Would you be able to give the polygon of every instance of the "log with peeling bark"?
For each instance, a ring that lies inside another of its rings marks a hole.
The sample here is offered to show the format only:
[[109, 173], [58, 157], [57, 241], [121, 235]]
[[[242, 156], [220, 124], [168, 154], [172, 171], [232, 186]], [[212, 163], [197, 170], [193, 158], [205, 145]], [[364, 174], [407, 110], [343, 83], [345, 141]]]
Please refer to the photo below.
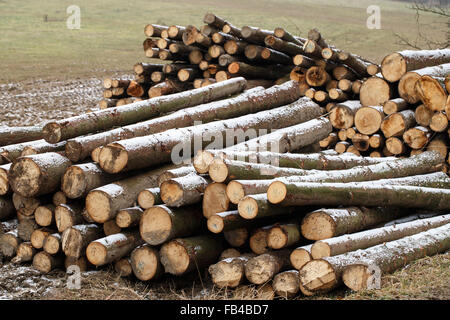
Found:
[[421, 219], [413, 221], [380, 228], [376, 228], [324, 240], [316, 241], [311, 248], [311, 254], [314, 259], [318, 259], [326, 257], [335, 256], [348, 252], [371, 247], [382, 243], [396, 240], [408, 236], [442, 226], [450, 222], [450, 215], [441, 215], [436, 217], [432, 217], [427, 219]]
[[436, 79], [430, 76], [426, 75], [421, 77], [416, 82], [415, 87], [415, 91], [422, 102], [425, 106], [431, 110], [436, 111], [444, 111], [445, 109], [448, 96], [442, 84]]
[[[448, 223], [447, 225], [394, 241], [367, 249], [362, 252], [358, 251], [351, 257], [345, 257], [347, 267], [342, 274], [342, 280], [346, 286], [355, 291], [369, 289], [373, 284], [372, 273], [371, 266], [375, 265], [379, 267], [380, 271], [384, 273], [390, 273], [404, 266], [411, 261], [443, 252], [450, 247], [450, 227]], [[364, 259], [363, 256], [366, 257], [370, 256], [370, 259]], [[350, 262], [350, 259], [354, 259], [354, 263]]]
[[138, 230], [134, 230], [130, 231], [126, 231], [108, 236], [91, 242], [86, 249], [86, 256], [90, 263], [96, 266], [101, 266], [116, 261], [129, 254], [130, 252], [143, 243]]
[[62, 234], [61, 245], [62, 250], [66, 256], [75, 258], [79, 258], [85, 254], [85, 250], [91, 242], [104, 236], [102, 228], [95, 224], [81, 224], [69, 228], [65, 230]]
[[120, 210], [132, 206], [136, 199], [139, 192], [146, 188], [157, 187], [157, 176], [172, 166], [167, 166], [153, 170], [99, 187], [90, 191], [86, 198], [86, 208], [90, 216], [95, 222], [102, 223], [114, 219]]
[[285, 271], [277, 274], [274, 278], [272, 284], [274, 290], [277, 296], [282, 297], [286, 299], [290, 299], [295, 297], [300, 291], [299, 284], [299, 272], [296, 270], [288, 270], [290, 271]]
[[32, 141], [42, 139], [42, 127], [38, 126], [16, 127], [10, 127], [4, 126], [0, 128], [0, 146], [15, 144], [23, 142]]
[[290, 250], [286, 249], [270, 252], [257, 256], [249, 260], [245, 265], [245, 275], [247, 279], [254, 284], [261, 284], [265, 283], [273, 278], [277, 274], [290, 266], [289, 258]]
[[126, 208], [119, 211], [116, 217], [115, 221], [116, 225], [120, 228], [127, 228], [137, 226], [139, 225], [139, 222], [142, 216], [144, 211], [141, 207], [137, 206], [133, 206], [135, 207]]
[[51, 152], [52, 153], [47, 153], [22, 157], [15, 163], [11, 167], [8, 173], [8, 176], [12, 189], [19, 194], [25, 197], [33, 197], [57, 191], [60, 185], [61, 178], [67, 168], [72, 164], [69, 159], [57, 153]]
[[[304, 109], [307, 104], [315, 103], [304, 99], [300, 99], [292, 104], [269, 110], [234, 118], [233, 121], [223, 120], [191, 127], [168, 130], [162, 133], [153, 135], [124, 140], [110, 144], [102, 149], [100, 156], [100, 165], [102, 169], [110, 173], [116, 173], [121, 171], [141, 168], [170, 161], [173, 154], [177, 156], [181, 150], [191, 145], [193, 138], [202, 136], [207, 131], [209, 136], [220, 136], [221, 138], [216, 138], [216, 145], [223, 147], [224, 143], [233, 144], [230, 134], [236, 139], [243, 135], [243, 130], [251, 130], [252, 135], [258, 136], [266, 133], [265, 129], [272, 129], [285, 128], [275, 132], [275, 136], [281, 137], [287, 126], [305, 122], [308, 116], [297, 111]], [[311, 129], [315, 131], [327, 130], [327, 120], [319, 119]], [[193, 153], [192, 147], [182, 153], [185, 159]], [[207, 138], [201, 140], [202, 147], [210, 144]], [[310, 144], [306, 138], [301, 140], [302, 146]], [[260, 141], [265, 138], [270, 138], [274, 136], [270, 134], [262, 137]], [[157, 151], [162, 148], [170, 152], [161, 153]], [[317, 136], [310, 139], [319, 140], [324, 137]], [[303, 125], [310, 127], [312, 120]], [[294, 138], [298, 140], [304, 135], [298, 135]], [[241, 145], [246, 148], [251, 141]], [[324, 122], [323, 127], [318, 124]]]
[[199, 206], [191, 206], [179, 208], [170, 208], [164, 205], [158, 205], [146, 210], [142, 216], [139, 225], [141, 237], [148, 243], [151, 245], [158, 245], [178, 237], [185, 237], [193, 235], [204, 229], [204, 221], [202, 218], [202, 212]]
[[210, 273], [211, 277], [213, 283], [220, 288], [236, 288], [245, 281], [245, 266], [247, 262], [251, 259], [255, 257], [255, 254], [249, 253], [233, 257], [227, 258], [209, 266], [208, 271]]
[[168, 180], [162, 183], [160, 187], [161, 193], [161, 199], [167, 206], [174, 207], [178, 207], [197, 203], [202, 200], [202, 196], [204, 192], [206, 187], [211, 181], [209, 178], [205, 178], [195, 173], [190, 173], [188, 175]]
[[48, 235], [45, 239], [43, 245], [43, 250], [48, 253], [53, 255], [59, 253], [61, 250], [61, 234], [59, 233], [55, 233]]
[[207, 87], [142, 101], [118, 108], [112, 108], [88, 113], [59, 121], [50, 122], [45, 125], [43, 132], [45, 140], [50, 143], [54, 143], [81, 135], [111, 128], [115, 126], [125, 125], [145, 120], [157, 116], [161, 114], [218, 99], [240, 92], [245, 86], [245, 79], [239, 78], [234, 78], [229, 81], [212, 85]]
[[434, 50], [406, 50], [389, 54], [383, 60], [381, 64], [381, 73], [385, 79], [391, 82], [395, 82], [401, 79], [401, 78], [406, 72], [432, 66], [443, 64], [450, 62], [450, 49], [438, 49]]
[[15, 257], [10, 261], [15, 264], [32, 261], [34, 256], [37, 252], [37, 250], [32, 246], [31, 242], [24, 242], [20, 243], [16, 251], [17, 251]]
[[131, 253], [130, 260], [131, 266], [134, 274], [138, 279], [142, 281], [146, 281], [159, 278], [164, 272], [163, 266], [160, 261], [159, 252], [153, 247], [147, 244], [136, 247]]
[[279, 86], [263, 91], [261, 87], [254, 88], [236, 97], [215, 102], [205, 104], [176, 112], [169, 115], [100, 133], [84, 137], [75, 138], [68, 141], [66, 151], [68, 157], [74, 161], [78, 161], [87, 157], [93, 149], [115, 141], [158, 133], [168, 129], [186, 127], [194, 125], [196, 120], [200, 120], [204, 123], [210, 122], [219, 119], [226, 119], [254, 112], [270, 109], [291, 102], [300, 97], [298, 89], [293, 82], [280, 87]]
[[161, 262], [166, 272], [175, 275], [182, 275], [208, 266], [217, 261], [217, 259], [223, 250], [223, 240], [220, 238], [209, 236], [195, 236], [197, 237], [183, 238], [177, 238], [166, 243], [161, 247], [160, 254]]

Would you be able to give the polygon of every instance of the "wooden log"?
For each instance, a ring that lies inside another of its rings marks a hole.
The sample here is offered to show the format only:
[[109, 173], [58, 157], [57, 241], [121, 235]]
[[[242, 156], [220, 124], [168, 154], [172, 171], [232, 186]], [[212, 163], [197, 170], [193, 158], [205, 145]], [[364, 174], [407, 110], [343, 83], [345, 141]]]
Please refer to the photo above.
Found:
[[407, 72], [401, 78], [398, 84], [398, 90], [400, 97], [409, 103], [412, 104], [418, 103], [420, 101], [420, 97], [416, 91], [415, 86], [417, 82], [422, 76], [427, 75], [433, 77], [442, 77], [449, 73], [450, 73], [450, 63], [429, 67]]
[[42, 139], [42, 127], [40, 126], [13, 127], [3, 126], [0, 129], [0, 146], [14, 144]]
[[61, 268], [64, 264], [64, 257], [61, 255], [54, 255], [56, 256], [51, 255], [44, 251], [41, 251], [36, 254], [33, 259], [33, 268], [41, 272], [42, 273], [48, 273], [53, 270], [57, 268]]
[[415, 87], [415, 91], [422, 102], [425, 106], [431, 110], [436, 111], [444, 111], [446, 106], [447, 98], [447, 94], [441, 83], [434, 78], [426, 75], [421, 77], [416, 82]]
[[243, 246], [246, 244], [249, 237], [249, 231], [245, 227], [243, 228], [239, 228], [227, 231], [224, 232], [224, 238], [229, 245], [233, 247], [237, 247], [238, 248]]
[[103, 232], [102, 228], [94, 224], [81, 224], [69, 228], [65, 230], [62, 234], [62, 238], [61, 242], [62, 246], [62, 250], [66, 256], [78, 258], [85, 254], [85, 251], [88, 245], [93, 241], [102, 237], [103, 237]]
[[359, 92], [361, 104], [364, 106], [378, 106], [383, 104], [394, 96], [394, 89], [388, 82], [381, 78], [377, 76], [372, 76], [363, 82], [360, 88]]
[[[119, 109], [113, 108], [98, 111], [74, 117], [61, 121], [47, 123], [43, 130], [46, 141], [55, 143], [61, 140], [72, 138], [80, 135], [110, 128], [114, 126], [124, 125], [148, 119], [155, 116], [159, 115], [163, 112], [168, 112], [195, 105], [227, 96], [240, 91], [245, 84], [245, 80], [241, 78], [237, 78], [223, 84], [217, 84], [205, 89], [198, 89], [173, 95], [168, 98], [164, 97], [123, 106]], [[120, 113], [120, 117], [116, 115]]]
[[300, 290], [298, 276], [299, 278], [299, 272], [296, 270], [290, 270], [279, 273], [274, 277], [272, 285], [275, 292], [277, 296], [282, 297], [286, 299], [292, 299], [297, 295]]
[[114, 271], [118, 273], [120, 277], [128, 277], [132, 275], [134, 273], [133, 272], [130, 259], [128, 258], [123, 258], [119, 260], [117, 260], [114, 264]]
[[160, 188], [147, 188], [140, 192], [137, 199], [139, 206], [143, 209], [147, 209], [155, 205], [162, 204], [163, 202], [161, 198], [160, 192]]
[[115, 221], [116, 225], [120, 228], [127, 228], [137, 226], [139, 225], [139, 222], [144, 211], [140, 208], [140, 207], [136, 206], [134, 207], [126, 208], [119, 211], [116, 217]]
[[354, 121], [355, 125], [358, 131], [363, 134], [370, 135], [376, 133], [380, 128], [385, 117], [382, 106], [364, 106], [360, 108], [355, 112]]
[[0, 235], [0, 251], [3, 256], [3, 257], [10, 258], [14, 257], [16, 254], [20, 244], [22, 243], [22, 239], [19, 237], [17, 228], [15, 229]]
[[25, 197], [32, 197], [50, 193], [55, 191], [59, 188], [61, 178], [67, 168], [71, 165], [71, 161], [67, 158], [57, 153], [44, 153], [46, 154], [41, 154], [22, 157], [15, 163], [11, 167], [8, 173], [8, 177], [12, 188], [15, 192]]
[[208, 271], [210, 273], [213, 283], [220, 288], [236, 288], [245, 281], [245, 264], [252, 258], [256, 255], [249, 253], [235, 257], [227, 258], [209, 266]]
[[374, 75], [379, 72], [372, 73], [367, 72], [369, 71], [368, 69], [371, 64], [368, 62], [353, 54], [347, 52], [341, 51], [338, 53], [338, 57], [339, 61], [343, 63], [349, 67], [353, 70], [359, 75], [357, 76], [364, 77], [370, 75]]
[[430, 123], [430, 129], [434, 131], [435, 132], [442, 132], [446, 131], [448, 127], [449, 121], [445, 113], [441, 112], [436, 112], [432, 117]]
[[330, 99], [336, 101], [346, 101], [349, 99], [349, 95], [340, 89], [336, 88], [333, 88], [328, 91]]
[[185, 176], [191, 173], [195, 173], [195, 169], [193, 166], [187, 165], [188, 166], [183, 166], [177, 167], [170, 169], [164, 171], [158, 176], [157, 181], [159, 187], [161, 186], [163, 182], [176, 178]]
[[45, 238], [49, 236], [51, 234], [55, 232], [54, 230], [47, 228], [41, 228], [33, 231], [32, 235], [31, 233], [30, 241], [34, 248], [38, 249], [42, 249], [44, 244]]
[[37, 250], [32, 246], [31, 242], [21, 242], [17, 248], [15, 257], [10, 261], [15, 264], [32, 261], [34, 256], [37, 252]]
[[407, 150], [405, 145], [401, 139], [397, 137], [391, 137], [386, 140], [385, 145], [386, 149], [390, 152], [388, 153], [395, 155], [399, 155], [404, 154]]
[[15, 213], [13, 202], [12, 203], [11, 199], [0, 197], [0, 221], [5, 221], [13, 217]]
[[92, 265], [88, 262], [85, 256], [82, 256], [78, 258], [68, 257], [68, 255], [65, 259], [64, 264], [66, 271], [68, 270], [70, 266], [77, 266], [80, 270], [82, 272], [86, 271], [91, 268]]
[[[223, 120], [191, 127], [169, 130], [164, 133], [130, 139], [110, 144], [102, 149], [100, 156], [100, 165], [102, 169], [110, 173], [116, 173], [125, 170], [137, 169], [172, 160], [169, 152], [163, 153], [154, 153], [162, 147], [171, 152], [180, 152], [181, 147], [192, 144], [192, 138], [202, 136], [206, 130], [222, 137], [222, 147], [224, 142], [223, 135], [228, 145], [235, 144], [230, 138], [230, 133], [242, 135], [243, 128], [249, 130], [257, 136], [264, 132], [260, 129], [274, 129], [297, 124], [306, 121], [305, 116], [296, 111], [304, 109], [305, 105], [313, 103], [309, 100], [301, 99], [286, 106], [281, 107], [235, 118], [233, 122]], [[317, 125], [311, 130], [318, 130], [327, 129], [326, 120], [320, 119], [315, 122], [312, 120], [304, 123], [304, 127], [309, 127], [313, 124]], [[183, 152], [183, 158], [189, 157], [193, 150]], [[274, 88], [275, 96], [283, 96], [280, 91]], [[209, 141], [202, 141], [202, 148], [210, 145]], [[292, 81], [282, 85], [287, 88], [292, 85]], [[250, 142], [238, 146], [245, 149]], [[265, 139], [273, 137], [270, 133], [262, 138]], [[259, 138], [252, 143], [259, 143], [264, 140]], [[315, 136], [313, 140], [320, 139], [324, 136]], [[280, 137], [281, 130], [276, 132], [276, 136]], [[307, 140], [302, 140], [303, 145], [307, 145]], [[129, 148], [138, 144], [139, 148]], [[290, 99], [288, 96], [283, 99]], [[294, 138], [299, 139], [299, 135]], [[319, 125], [324, 122], [322, 126]]]
[[224, 43], [224, 48], [226, 52], [227, 53], [231, 55], [240, 55], [244, 54], [245, 48], [246, 47], [248, 43], [244, 41], [241, 41], [229, 40]]
[[189, 175], [168, 180], [162, 183], [160, 187], [161, 193], [161, 198], [164, 203], [168, 206], [173, 207], [178, 207], [192, 204], [200, 202], [202, 200], [202, 196], [206, 187], [211, 181], [200, 176], [195, 173], [187, 174]]
[[427, 146], [426, 150], [429, 151], [434, 151], [439, 153], [444, 159], [447, 158], [449, 141], [449, 136], [445, 133], [440, 133], [433, 137], [432, 139]]
[[[448, 240], [449, 230], [448, 225], [444, 226], [390, 242], [385, 245], [380, 245], [364, 250], [365, 252], [358, 252], [358, 254], [369, 254], [371, 258], [371, 264], [378, 265], [382, 273], [388, 273], [400, 268], [410, 262], [426, 256], [431, 256], [444, 251], [450, 247], [450, 241]], [[349, 261], [342, 275], [342, 280], [346, 286], [356, 291], [369, 288], [371, 283], [369, 280], [371, 276], [370, 265], [366, 264], [355, 256], [353, 256], [355, 264], [353, 264]], [[380, 249], [384, 251], [380, 255]]]
[[121, 233], [122, 230], [121, 229], [116, 223], [115, 219], [111, 220], [110, 220], [104, 223], [103, 224], [103, 233], [107, 236], [113, 235], [116, 234]]
[[166, 243], [161, 247], [160, 254], [161, 262], [166, 272], [175, 275], [182, 275], [210, 265], [215, 262], [220, 254], [223, 250], [223, 244], [221, 239], [219, 238], [208, 236], [199, 236], [195, 237], [174, 239]]
[[160, 262], [159, 252], [154, 248], [148, 245], [149, 244], [144, 244], [134, 249], [131, 254], [130, 257], [131, 266], [134, 274], [138, 279], [142, 281], [146, 281], [159, 278], [164, 272], [163, 266]]
[[[170, 128], [176, 128], [190, 126], [194, 125], [196, 120], [201, 120], [204, 122], [210, 122], [220, 118], [226, 119], [227, 118], [245, 114], [255, 110], [264, 110], [275, 106], [279, 106], [288, 101], [295, 98], [296, 87], [292, 85], [289, 87], [285, 86], [288, 96], [282, 100], [277, 94], [278, 87], [271, 90], [265, 91], [263, 95], [257, 95], [263, 88], [255, 88], [250, 91], [236, 97], [202, 105], [195, 108], [189, 108], [184, 110], [180, 110], [169, 115], [116, 129], [82, 138], [73, 139], [68, 142], [67, 153], [70, 158], [79, 160], [87, 157], [92, 150], [97, 147], [118, 140], [127, 139], [161, 132]], [[276, 96], [281, 100], [274, 100]], [[273, 97], [269, 100], [272, 95]]]
[[143, 240], [140, 238], [138, 230], [132, 231], [125, 231], [121, 233], [115, 234], [99, 239], [93, 241], [86, 247], [86, 256], [90, 263], [96, 266], [101, 266], [118, 260], [127, 255], [138, 246], [143, 244]]
[[450, 49], [445, 49], [439, 50], [420, 50], [416, 51], [410, 50], [406, 50], [389, 54], [382, 60], [381, 67], [381, 73], [386, 80], [390, 82], [395, 82], [401, 79], [404, 74], [409, 71], [442, 64], [450, 62]]
[[169, 27], [165, 26], [154, 24], [147, 24], [144, 29], [144, 34], [148, 37], [160, 37], [163, 30], [167, 30], [168, 28]]
[[385, 102], [383, 105], [383, 112], [387, 115], [388, 115], [402, 111], [408, 108], [408, 102], [401, 98], [397, 98]]
[[348, 80], [355, 80], [357, 77], [355, 73], [350, 69], [348, 67], [342, 66], [338, 66], [333, 69], [333, 77], [337, 80], [347, 79]]
[[[8, 173], [11, 166], [11, 163], [7, 163], [9, 164], [0, 165], [0, 196], [3, 196], [8, 194], [12, 191], [11, 190], [8, 178]], [[1, 217], [0, 219], [1, 221]]]
[[285, 249], [283, 250], [275, 251], [263, 254], [253, 258], [248, 261], [245, 265], [245, 273], [247, 280], [254, 284], [261, 284], [265, 283], [273, 278], [277, 274], [281, 271], [289, 266], [289, 257], [290, 251]]
[[267, 243], [268, 247], [274, 250], [277, 250], [289, 247], [299, 242], [301, 238], [300, 225], [296, 223], [280, 223], [271, 227], [267, 235]]
[[380, 128], [386, 138], [398, 136], [402, 136], [409, 128], [414, 127], [416, 123], [415, 120], [414, 111], [410, 110], [405, 110], [400, 112], [391, 114], [382, 121]]
[[302, 45], [300, 45], [287, 41], [285, 41], [272, 35], [269, 35], [265, 37], [264, 42], [267, 47], [270, 47], [280, 52], [293, 56], [300, 54], [305, 55], [305, 52]]
[[348, 101], [337, 104], [334, 108], [331, 109], [329, 117], [330, 121], [334, 128], [341, 129], [347, 129], [352, 127], [354, 123], [355, 114], [362, 106], [360, 102], [356, 100], [351, 100], [353, 101]]
[[172, 208], [162, 205], [158, 205], [146, 210], [143, 214], [140, 221], [140, 233], [142, 238], [148, 243], [152, 245], [158, 245], [178, 237], [185, 237], [193, 235], [204, 227], [204, 222], [201, 216], [202, 213], [199, 207], [194, 206], [179, 208]]
[[62, 232], [71, 227], [75, 225], [82, 224], [84, 221], [82, 214], [83, 209], [83, 205], [79, 203], [73, 203], [69, 205], [61, 204], [55, 208], [55, 218], [56, 226], [59, 232]]
[[417, 126], [414, 128], [412, 128], [406, 131], [403, 135], [403, 141], [410, 147], [417, 150], [417, 149], [421, 149], [428, 143], [431, 136], [431, 132], [426, 128], [421, 126]]
[[205, 189], [203, 197], [202, 205], [202, 209], [204, 217], [207, 218], [211, 217], [212, 215], [220, 212], [224, 212], [230, 209], [230, 202], [227, 196], [226, 191], [226, 184], [219, 183], [215, 183], [215, 182], [208, 185]]
[[318, 87], [326, 85], [331, 79], [330, 75], [328, 74], [324, 68], [316, 66], [314, 66], [309, 68], [305, 75], [308, 85], [315, 87]]
[[353, 137], [352, 140], [353, 146], [359, 151], [363, 152], [368, 150], [370, 146], [369, 141], [370, 139], [368, 135], [365, 135], [360, 133], [356, 133]]
[[157, 187], [157, 178], [159, 174], [170, 168], [166, 166], [134, 176], [108, 184], [90, 191], [86, 198], [86, 208], [90, 216], [95, 222], [102, 223], [114, 219], [120, 210], [132, 206], [136, 199], [139, 192], [146, 188]]
[[54, 255], [60, 252], [61, 250], [61, 234], [57, 233], [55, 233], [48, 235], [45, 239], [43, 245], [43, 250], [48, 253], [52, 255]]
[[300, 46], [303, 46], [303, 44], [305, 41], [306, 40], [299, 37], [294, 36], [288, 32], [288, 31], [281, 27], [278, 27], [274, 29], [274, 36], [281, 39], [285, 41], [291, 42]]
[[370, 135], [369, 142], [369, 146], [372, 148], [377, 149], [383, 147], [384, 143], [384, 137], [383, 137], [379, 134], [375, 134], [371, 136]]
[[275, 80], [285, 75], [290, 73], [291, 68], [287, 66], [276, 65], [278, 66], [269, 66], [263, 67], [251, 65], [243, 62], [232, 62], [228, 67], [228, 71], [230, 74], [243, 76], [247, 78], [266, 79], [271, 79]]
[[339, 80], [338, 84], [338, 88], [344, 92], [351, 94], [352, 92], [352, 88], [353, 82], [347, 79], [341, 79], [343, 80]]
[[61, 191], [58, 191], [54, 193], [52, 197], [52, 202], [54, 206], [57, 206], [61, 204], [66, 204], [68, 203], [68, 199], [65, 194]]
[[313, 258], [318, 259], [326, 257], [334, 256], [361, 249], [365, 249], [383, 243], [392, 241], [415, 234], [447, 224], [450, 220], [450, 215], [442, 215], [426, 219], [421, 219], [409, 222], [402, 223], [391, 226], [383, 227], [336, 237], [324, 240], [317, 241], [312, 245], [311, 252]]
[[311, 251], [311, 249], [312, 245], [304, 245], [306, 246], [299, 247], [293, 250], [290, 255], [289, 260], [290, 258], [290, 263], [296, 270], [300, 270], [306, 263], [312, 260]]

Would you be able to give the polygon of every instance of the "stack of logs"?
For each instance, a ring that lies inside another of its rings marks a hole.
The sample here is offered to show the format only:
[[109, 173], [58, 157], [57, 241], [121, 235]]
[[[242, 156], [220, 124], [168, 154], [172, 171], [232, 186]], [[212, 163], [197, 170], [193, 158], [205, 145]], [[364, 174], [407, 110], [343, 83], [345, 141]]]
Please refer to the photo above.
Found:
[[[105, 81], [105, 86], [130, 89], [135, 81], [145, 92], [128, 103], [35, 127], [11, 128], [0, 131], [0, 209], [0, 254], [15, 264], [30, 262], [40, 272], [76, 265], [82, 270], [114, 264], [116, 272], [144, 281], [157, 280], [164, 274], [181, 276], [206, 268], [216, 287], [236, 288], [248, 282], [285, 298], [328, 292], [343, 283], [353, 290], [371, 288], [373, 269], [389, 273], [416, 259], [441, 252], [450, 248], [450, 200], [450, 180], [446, 173], [448, 138], [438, 126], [450, 111], [447, 97], [449, 50], [402, 52], [387, 56], [380, 67], [327, 45], [316, 29], [308, 33], [308, 39], [294, 37], [281, 28], [271, 31], [250, 27], [237, 28], [215, 15], [207, 14], [203, 28], [147, 25], [145, 31], [150, 38], [144, 44], [147, 56], [174, 61], [159, 68], [156, 64], [137, 64], [134, 71], [145, 80]], [[369, 148], [381, 150], [386, 136], [386, 151], [392, 137], [412, 148], [412, 152], [380, 152], [377, 157]], [[408, 92], [408, 98], [398, 90], [401, 98], [392, 99], [395, 81]], [[164, 93], [153, 96], [148, 92], [157, 87]], [[429, 124], [421, 123], [425, 113], [430, 115]], [[349, 145], [351, 128], [353, 132], [353, 153]], [[193, 83], [202, 77], [207, 84]], [[155, 71], [163, 78], [156, 81]], [[420, 103], [415, 112], [410, 109]], [[359, 150], [365, 143], [370, 147]]]

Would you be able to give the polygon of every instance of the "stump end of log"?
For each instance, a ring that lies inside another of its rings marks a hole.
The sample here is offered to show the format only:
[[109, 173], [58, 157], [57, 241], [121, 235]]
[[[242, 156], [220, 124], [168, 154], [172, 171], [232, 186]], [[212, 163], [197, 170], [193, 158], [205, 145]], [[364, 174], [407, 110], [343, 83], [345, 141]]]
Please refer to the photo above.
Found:
[[189, 266], [190, 260], [189, 254], [184, 246], [180, 244], [175, 240], [165, 243], [161, 248], [160, 253], [161, 262], [164, 267], [166, 273], [169, 273], [175, 275], [181, 275], [187, 270]]
[[301, 285], [308, 291], [314, 294], [315, 293], [326, 292], [331, 289], [335, 287], [338, 281], [337, 277], [331, 264], [325, 260], [319, 259], [321, 260], [313, 260], [308, 262], [300, 269], [299, 273], [299, 277]]
[[99, 164], [101, 168], [105, 171], [109, 173], [118, 173], [124, 169], [128, 161], [128, 152], [124, 148], [119, 145], [109, 145], [102, 148], [99, 155]]
[[62, 178], [61, 183], [61, 188], [65, 195], [71, 199], [75, 199], [81, 197], [85, 191], [87, 183], [83, 170], [81, 168], [74, 166], [70, 166], [66, 171]]
[[283, 201], [285, 198], [287, 194], [287, 190], [286, 186], [283, 182], [279, 181], [275, 181], [270, 184], [270, 185], [267, 191], [267, 197], [269, 202], [273, 204], [277, 204]]
[[86, 200], [86, 208], [90, 217], [97, 223], [104, 223], [113, 217], [110, 217], [111, 205], [111, 200], [108, 194], [100, 190], [93, 190], [87, 195]]
[[163, 243], [167, 240], [170, 235], [172, 228], [172, 220], [167, 208], [163, 206], [156, 206], [146, 210], [143, 214], [141, 218], [140, 225], [140, 232], [141, 236], [145, 241], [151, 245], [158, 245]]
[[43, 138], [49, 143], [53, 144], [57, 143], [62, 140], [62, 135], [61, 126], [56, 122], [50, 122], [45, 125], [43, 129]]
[[312, 260], [312, 259], [311, 255], [309, 251], [303, 248], [295, 248], [291, 253], [290, 258], [290, 262], [293, 267], [298, 270], [299, 270], [308, 262]]

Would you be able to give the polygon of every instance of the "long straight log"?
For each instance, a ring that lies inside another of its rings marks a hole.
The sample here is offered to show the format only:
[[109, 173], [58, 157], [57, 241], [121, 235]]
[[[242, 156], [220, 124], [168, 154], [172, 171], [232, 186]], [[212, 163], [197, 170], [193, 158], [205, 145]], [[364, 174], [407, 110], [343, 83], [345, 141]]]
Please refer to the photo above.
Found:
[[10, 127], [4, 126], [0, 128], [0, 146], [8, 145], [11, 144], [15, 144], [23, 142], [32, 141], [42, 139], [42, 127], [38, 126], [18, 127]]
[[265, 37], [264, 41], [265, 45], [274, 49], [280, 52], [293, 56], [294, 56], [299, 54], [304, 56], [305, 52], [302, 45], [300, 45], [287, 41], [285, 41], [276, 37], [272, 35], [269, 35]]
[[139, 245], [143, 244], [143, 241], [140, 237], [138, 230], [133, 230], [111, 235], [94, 241], [89, 244], [86, 249], [86, 256], [90, 263], [96, 266], [101, 266], [118, 260], [127, 255]]
[[216, 261], [223, 249], [223, 240], [217, 237], [205, 236], [196, 236], [198, 237], [182, 238], [178, 238], [164, 244], [161, 248], [160, 252], [161, 262], [164, 266], [165, 272], [175, 275], [182, 275], [210, 265]]
[[381, 67], [381, 73], [386, 80], [390, 82], [395, 82], [401, 79], [404, 74], [409, 71], [442, 64], [450, 62], [450, 49], [435, 50], [420, 50], [416, 51], [412, 50], [406, 50], [389, 54], [382, 60]]
[[129, 105], [97, 111], [54, 122], [50, 122], [45, 125], [43, 132], [45, 140], [50, 143], [54, 143], [81, 135], [111, 128], [115, 126], [120, 126], [138, 122], [172, 111], [222, 98], [241, 91], [245, 85], [245, 79], [237, 78], [220, 84], [214, 84], [206, 88], [202, 88], [147, 100], [133, 103]]
[[[196, 137], [202, 137], [207, 131], [210, 138], [213, 134], [216, 137], [215, 146], [223, 147], [225, 143], [229, 145], [233, 145], [235, 139], [242, 135], [243, 130], [251, 130], [252, 135], [258, 136], [266, 132], [261, 129], [275, 129], [305, 122], [309, 119], [297, 111], [302, 110], [306, 104], [311, 104], [312, 102], [304, 99], [301, 99], [289, 105], [236, 118], [232, 121], [223, 120], [197, 126], [170, 130], [157, 134], [125, 140], [111, 144], [103, 148], [100, 154], [100, 165], [102, 169], [110, 173], [116, 173], [125, 170], [141, 168], [169, 161], [173, 155], [174, 151], [179, 153], [181, 148], [189, 147], [190, 151], [184, 150], [183, 155], [184, 158], [190, 157], [196, 150], [192, 150], [189, 146], [193, 143], [192, 139]], [[196, 141], [199, 147], [210, 145], [209, 141]], [[162, 148], [172, 153], [157, 153]]]
[[158, 245], [178, 237], [187, 237], [199, 232], [200, 230], [204, 228], [204, 221], [202, 217], [202, 212], [198, 206], [194, 206], [179, 208], [170, 208], [163, 205], [159, 205], [148, 209], [142, 215], [140, 222], [140, 233], [142, 238], [151, 245]]
[[284, 76], [291, 72], [291, 67], [287, 66], [279, 65], [272, 65], [263, 67], [259, 66], [251, 65], [244, 62], [232, 62], [227, 69], [230, 74], [242, 76], [246, 78], [261, 79], [270, 79], [275, 80]]
[[60, 186], [61, 178], [68, 167], [72, 164], [69, 159], [57, 153], [50, 152], [52, 153], [47, 153], [22, 157], [15, 163], [11, 167], [8, 173], [8, 176], [12, 189], [19, 194], [25, 197], [34, 197], [40, 195], [47, 194], [56, 191]]
[[400, 268], [410, 262], [423, 257], [437, 254], [450, 248], [450, 227], [447, 223], [447, 225], [434, 229], [387, 243], [386, 245], [378, 245], [357, 253], [366, 256], [370, 256], [370, 260], [362, 261], [362, 257], [358, 259], [356, 253], [352, 257], [354, 260], [354, 265], [347, 259], [347, 265], [342, 275], [342, 280], [346, 286], [355, 291], [367, 289], [371, 287], [371, 279], [372, 273], [370, 269], [372, 265], [377, 265], [382, 273], [390, 273]]
[[[296, 94], [297, 89], [292, 83], [290, 86], [276, 87], [263, 91], [261, 87], [254, 88], [236, 97], [215, 102], [209, 103], [175, 112], [169, 115], [131, 125], [92, 135], [69, 140], [66, 150], [68, 157], [74, 161], [78, 161], [88, 156], [92, 150], [96, 148], [118, 140], [128, 139], [158, 133], [168, 129], [186, 127], [194, 125], [196, 121], [210, 122], [219, 119], [226, 119], [254, 112], [270, 109], [290, 102], [299, 97]], [[282, 98], [280, 94], [276, 92], [280, 90], [286, 91], [286, 97]]]
[[112, 183], [103, 186], [90, 191], [86, 198], [86, 208], [90, 216], [95, 222], [102, 223], [114, 219], [120, 210], [132, 206], [136, 199], [139, 192], [146, 188], [156, 187], [158, 175], [169, 168], [166, 166], [154, 170]]
[[365, 249], [382, 243], [396, 240], [408, 236], [442, 226], [450, 222], [450, 215], [447, 214], [427, 219], [421, 219], [414, 221], [404, 223], [396, 224], [392, 226], [383, 227], [340, 236], [328, 239], [324, 239], [317, 241], [312, 245], [311, 252], [313, 258], [316, 259], [333, 256], [360, 249]]

